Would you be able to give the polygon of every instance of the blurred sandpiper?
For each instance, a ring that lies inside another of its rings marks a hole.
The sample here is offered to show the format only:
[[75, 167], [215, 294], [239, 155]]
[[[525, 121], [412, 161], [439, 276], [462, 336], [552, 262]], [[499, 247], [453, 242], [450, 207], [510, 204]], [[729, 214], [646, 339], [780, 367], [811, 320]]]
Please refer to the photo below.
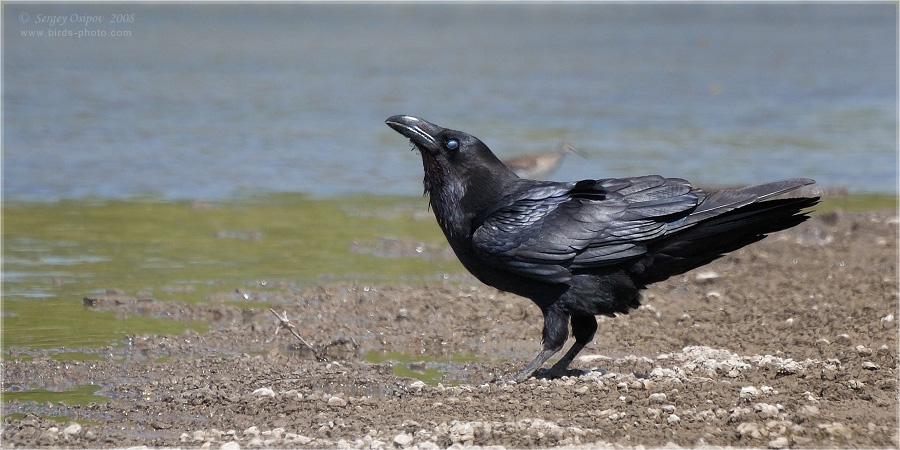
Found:
[[585, 156], [578, 151], [569, 142], [562, 142], [556, 149], [550, 152], [546, 152], [522, 155], [508, 159], [503, 161], [505, 165], [511, 169], [515, 174], [522, 178], [543, 180], [560, 166], [564, 158], [568, 153], [572, 153]]

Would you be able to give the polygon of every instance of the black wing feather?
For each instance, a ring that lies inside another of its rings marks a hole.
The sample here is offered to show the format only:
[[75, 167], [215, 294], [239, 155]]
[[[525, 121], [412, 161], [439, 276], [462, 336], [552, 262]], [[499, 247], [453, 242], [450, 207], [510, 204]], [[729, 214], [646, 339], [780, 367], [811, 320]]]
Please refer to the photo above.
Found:
[[477, 255], [514, 273], [542, 281], [556, 283], [569, 281], [573, 270], [600, 267], [646, 254], [646, 244], [665, 235], [673, 222], [688, 216], [706, 195], [682, 179], [648, 176], [619, 179], [586, 180], [575, 183], [542, 184], [519, 194], [513, 199], [487, 216], [473, 234], [472, 244]]

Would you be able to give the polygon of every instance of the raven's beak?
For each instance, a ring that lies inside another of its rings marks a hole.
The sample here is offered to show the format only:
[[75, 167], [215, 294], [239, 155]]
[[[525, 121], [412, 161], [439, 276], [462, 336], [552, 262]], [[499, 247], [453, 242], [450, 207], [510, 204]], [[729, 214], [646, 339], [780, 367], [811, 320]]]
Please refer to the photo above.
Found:
[[435, 137], [444, 129], [425, 120], [413, 116], [397, 115], [387, 119], [385, 123], [399, 133], [410, 139], [410, 140], [420, 151], [437, 152], [440, 148]]

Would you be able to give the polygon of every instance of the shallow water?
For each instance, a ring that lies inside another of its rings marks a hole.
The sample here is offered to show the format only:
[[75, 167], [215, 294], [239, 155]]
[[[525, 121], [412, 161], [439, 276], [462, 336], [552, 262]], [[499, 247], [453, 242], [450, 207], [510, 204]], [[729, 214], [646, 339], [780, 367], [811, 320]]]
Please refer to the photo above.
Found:
[[204, 324], [165, 317], [130, 316], [118, 317], [112, 313], [95, 311], [82, 305], [83, 297], [126, 296], [187, 303], [210, 302], [246, 303], [240, 289], [276, 293], [318, 282], [360, 279], [385, 282], [438, 281], [448, 274], [462, 274], [462, 266], [444, 249], [443, 236], [426, 210], [424, 199], [382, 197], [319, 200], [300, 195], [279, 195], [216, 203], [95, 200], [21, 204], [7, 201], [3, 206], [3, 348], [91, 348], [120, 344], [125, 335], [147, 333], [179, 333], [185, 329], [204, 330]]
[[[382, 124], [390, 114], [414, 114], [479, 136], [502, 157], [551, 149], [565, 139], [588, 155], [587, 159], [569, 158], [553, 178], [572, 179], [659, 173], [709, 185], [740, 184], [797, 176], [813, 177], [826, 186], [843, 186], [853, 191], [897, 193], [896, 4], [442, 4], [299, 4], [276, 5], [74, 4], [4, 4], [4, 50], [3, 197], [41, 201], [89, 197], [118, 198], [149, 195], [169, 199], [219, 200], [250, 192], [296, 192], [318, 195], [373, 193], [396, 195], [420, 192], [421, 166], [402, 138]], [[99, 34], [80, 38], [60, 36], [63, 32]], [[97, 14], [104, 22], [85, 23], [83, 17]]]

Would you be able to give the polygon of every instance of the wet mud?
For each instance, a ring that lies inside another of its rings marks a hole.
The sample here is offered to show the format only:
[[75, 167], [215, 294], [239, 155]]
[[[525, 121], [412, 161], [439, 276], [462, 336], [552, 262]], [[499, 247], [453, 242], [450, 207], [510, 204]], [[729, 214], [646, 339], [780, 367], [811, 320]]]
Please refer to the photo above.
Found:
[[[85, 307], [126, 315], [209, 321], [209, 332], [126, 336], [124, 345], [83, 351], [95, 357], [62, 361], [50, 350], [11, 349], [3, 363], [2, 447], [95, 448], [137, 446], [195, 448], [306, 448], [425, 449], [473, 446], [517, 448], [551, 447], [712, 446], [776, 448], [898, 447], [898, 345], [897, 212], [822, 213], [796, 228], [775, 235], [699, 269], [655, 285], [645, 292], [642, 307], [627, 315], [602, 319], [595, 339], [575, 362], [570, 376], [552, 380], [540, 376], [518, 384], [503, 379], [524, 365], [540, 348], [541, 314], [529, 301], [480, 285], [472, 278], [404, 285], [345, 283], [307, 287], [286, 283], [274, 288], [225, 290], [197, 304], [175, 304], [113, 292], [84, 299]], [[62, 392], [95, 385], [90, 401], [52, 402], [9, 400], [10, 393], [39, 389]], [[309, 347], [293, 336], [269, 308], [286, 316]]]

